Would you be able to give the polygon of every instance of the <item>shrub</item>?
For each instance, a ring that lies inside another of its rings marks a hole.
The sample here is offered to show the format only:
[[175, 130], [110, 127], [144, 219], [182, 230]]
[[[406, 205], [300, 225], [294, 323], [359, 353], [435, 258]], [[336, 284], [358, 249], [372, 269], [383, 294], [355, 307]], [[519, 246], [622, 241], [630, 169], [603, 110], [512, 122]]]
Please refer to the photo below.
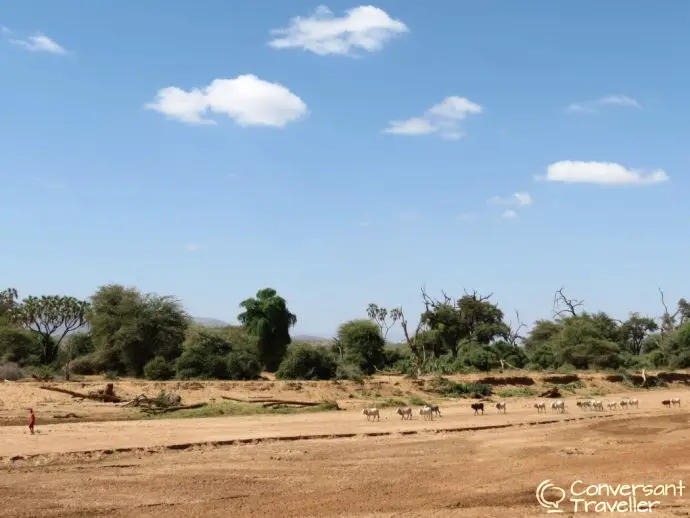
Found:
[[39, 363], [40, 349], [40, 345], [36, 334], [24, 330], [16, 327], [8, 326], [2, 326], [0, 329], [0, 362], [15, 363], [21, 365], [25, 365], [35, 363]]
[[437, 393], [444, 396], [461, 397], [486, 397], [492, 395], [492, 388], [490, 385], [481, 383], [458, 383], [443, 377], [439, 376], [430, 380], [429, 387], [429, 391]]
[[258, 355], [249, 350], [240, 350], [229, 352], [226, 358], [226, 368], [227, 378], [233, 380], [253, 380], [259, 378], [261, 373], [261, 365], [259, 361]]
[[285, 357], [276, 372], [276, 379], [320, 380], [324, 380], [331, 379], [335, 376], [337, 367], [335, 359], [332, 356], [326, 349], [314, 347], [306, 344], [294, 344], [289, 347]]
[[13, 381], [17, 381], [25, 377], [24, 373], [19, 366], [15, 363], [5, 363], [0, 366], [0, 379], [4, 380]]
[[94, 353], [76, 358], [70, 362], [69, 367], [70, 372], [80, 375], [92, 375], [101, 373], [104, 370], [104, 366], [97, 354]]
[[175, 374], [174, 370], [168, 361], [162, 356], [156, 356], [144, 366], [144, 374], [147, 379], [159, 381], [168, 380], [172, 378]]
[[351, 364], [344, 362], [338, 362], [337, 367], [335, 373], [335, 378], [339, 380], [347, 380], [361, 382], [363, 379], [363, 374], [360, 368], [356, 365]]

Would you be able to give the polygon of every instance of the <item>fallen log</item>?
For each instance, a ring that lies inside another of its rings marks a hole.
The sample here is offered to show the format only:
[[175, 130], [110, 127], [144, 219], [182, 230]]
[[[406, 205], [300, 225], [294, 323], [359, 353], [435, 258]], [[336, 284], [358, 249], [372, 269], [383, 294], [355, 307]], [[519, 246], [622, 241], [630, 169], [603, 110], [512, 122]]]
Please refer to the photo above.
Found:
[[85, 394], [76, 392], [69, 390], [56, 387], [41, 386], [38, 388], [45, 390], [66, 394], [76, 398], [80, 398], [98, 401], [116, 403], [120, 403], [123, 401], [121, 399], [113, 394]]
[[221, 396], [221, 398], [226, 400], [243, 403], [258, 403], [266, 405], [266, 404], [273, 405], [280, 405], [278, 404], [287, 405], [305, 406], [309, 407], [314, 406], [318, 406], [322, 404], [321, 402], [308, 402], [304, 401], [282, 400], [271, 398], [265, 398], [249, 400], [245, 400], [226, 396]]
[[204, 402], [196, 404], [164, 408], [157, 408], [145, 407], [141, 408], [141, 412], [152, 414], [160, 414], [174, 412], [180, 410], [189, 410], [201, 408], [207, 405], [207, 403]]
[[53, 418], [56, 419], [64, 419], [75, 418], [79, 418], [81, 417], [76, 414], [72, 413], [69, 413], [65, 414], [59, 414], [53, 415]]

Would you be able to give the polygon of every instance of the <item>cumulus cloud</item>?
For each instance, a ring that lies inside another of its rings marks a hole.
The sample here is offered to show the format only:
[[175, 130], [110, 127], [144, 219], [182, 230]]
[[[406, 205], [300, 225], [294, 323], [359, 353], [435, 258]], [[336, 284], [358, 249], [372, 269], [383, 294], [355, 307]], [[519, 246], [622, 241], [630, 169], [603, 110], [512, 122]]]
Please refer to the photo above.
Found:
[[287, 123], [297, 121], [305, 117], [308, 113], [307, 105], [297, 96], [281, 84], [264, 81], [253, 75], [241, 75], [233, 79], [216, 79], [209, 85], [201, 89], [195, 88], [188, 91], [172, 86], [159, 90], [154, 101], [144, 107], [164, 114], [170, 118], [191, 124], [216, 124], [216, 121], [205, 117], [208, 112], [222, 114], [234, 120], [241, 126], [263, 126], [284, 127]]
[[270, 32], [277, 37], [269, 42], [270, 46], [276, 49], [301, 48], [322, 56], [331, 54], [340, 55], [352, 55], [354, 50], [360, 49], [370, 52], [378, 51], [390, 39], [409, 30], [403, 22], [392, 18], [382, 9], [369, 5], [348, 9], [343, 17], [335, 17], [328, 7], [320, 5], [310, 17], [294, 17], [287, 28], [274, 29]]
[[647, 173], [630, 169], [616, 163], [608, 162], [560, 161], [548, 165], [546, 176], [536, 178], [553, 182], [572, 183], [585, 183], [614, 186], [637, 185], [650, 185], [666, 182], [669, 178], [665, 171], [660, 169]]
[[[33, 52], [43, 52], [61, 55], [66, 54], [67, 50], [49, 37], [41, 33], [37, 33], [24, 39], [9, 38], [9, 42], [26, 50]], [[4, 26], [0, 28], [3, 34], [8, 35], [12, 33], [12, 31]]]
[[483, 107], [463, 97], [449, 96], [430, 108], [420, 117], [414, 117], [404, 120], [394, 120], [389, 122], [389, 126], [385, 129], [384, 133], [400, 135], [419, 135], [436, 134], [447, 140], [457, 140], [465, 136], [459, 126], [459, 121], [464, 119], [471, 115], [481, 114]]
[[488, 203], [494, 205], [521, 206], [528, 206], [533, 204], [533, 200], [528, 192], [517, 192], [512, 195], [507, 197], [494, 196], [488, 200]]
[[595, 114], [599, 113], [599, 108], [606, 106], [613, 106], [625, 108], [630, 108], [641, 109], [642, 107], [638, 101], [625, 95], [619, 94], [615, 95], [609, 95], [596, 100], [584, 101], [570, 104], [566, 109], [567, 112], [572, 113], [578, 113]]
[[502, 218], [507, 219], [514, 219], [518, 216], [516, 211], [510, 209], [506, 209], [501, 215]]

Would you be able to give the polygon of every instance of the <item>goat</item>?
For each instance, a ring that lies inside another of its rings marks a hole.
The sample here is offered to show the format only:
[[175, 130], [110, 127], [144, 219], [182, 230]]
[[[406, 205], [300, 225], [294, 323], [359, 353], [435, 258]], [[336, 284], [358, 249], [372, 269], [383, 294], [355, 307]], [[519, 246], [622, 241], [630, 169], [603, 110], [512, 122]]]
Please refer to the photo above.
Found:
[[608, 406], [609, 410], [616, 410], [618, 405], [617, 402], [613, 401], [615, 402], [608, 402], [607, 404], [607, 408]]
[[590, 400], [580, 400], [582, 401], [577, 401], [576, 405], [583, 411], [592, 408], [592, 401]]
[[623, 409], [627, 409], [629, 404], [629, 400], [625, 399], [623, 399], [618, 403], [622, 410]]
[[592, 402], [592, 407], [593, 405], [594, 410], [603, 411], [604, 411], [604, 407], [603, 402], [599, 400], [596, 400]]
[[663, 406], [670, 407], [671, 405], [671, 400], [663, 400], [662, 403]]
[[371, 420], [369, 419], [374, 419], [380, 421], [380, 417], [379, 410], [375, 407], [371, 407], [373, 408], [366, 408], [362, 410], [362, 414], [367, 416], [367, 421]]
[[471, 403], [471, 407], [474, 411], [474, 414], [477, 415], [479, 411], [481, 411], [483, 416], [484, 412], [484, 404], [482, 403], [473, 403], [472, 405]]
[[678, 405], [680, 408], [681, 402], [680, 398], [672, 398], [670, 401], [672, 406]]
[[553, 410], [559, 413], [564, 413], [565, 411], [565, 403], [562, 399], [557, 401], [553, 402], [551, 406]]
[[406, 420], [407, 419], [411, 420], [412, 418], [412, 409], [408, 407], [399, 407], [397, 410], [397, 414], [400, 415], [402, 420]]
[[638, 399], [634, 398], [628, 400], [628, 406], [638, 408], [639, 404], [639, 403]]
[[441, 414], [439, 406], [436, 404], [426, 404], [428, 405], [425, 405], [432, 409], [432, 413], [434, 413], [439, 417], [441, 417]]
[[546, 413], [546, 404], [543, 402], [538, 402], [534, 404], [534, 408], [536, 408], [539, 414], [542, 411]]
[[419, 409], [419, 411], [420, 415], [426, 420], [433, 420], [433, 417], [434, 413], [431, 407], [426, 405]]
[[506, 413], [506, 410], [507, 406], [505, 402], [498, 402], [496, 405], [496, 407], [499, 412], [503, 411], [503, 413]]

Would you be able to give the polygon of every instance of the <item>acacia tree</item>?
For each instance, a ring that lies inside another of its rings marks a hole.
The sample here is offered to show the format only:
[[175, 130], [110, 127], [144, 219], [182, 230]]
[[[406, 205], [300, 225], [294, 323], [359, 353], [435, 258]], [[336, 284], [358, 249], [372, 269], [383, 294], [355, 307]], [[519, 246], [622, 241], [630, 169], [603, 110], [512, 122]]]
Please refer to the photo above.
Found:
[[[467, 292], [460, 298], [454, 299], [442, 292], [444, 300], [438, 300], [431, 297], [422, 288], [422, 297], [426, 308], [421, 317], [447, 350], [456, 358], [462, 345], [470, 343], [487, 345], [499, 337], [505, 340], [511, 339], [511, 328], [503, 322], [503, 313], [497, 306], [490, 301], [491, 295], [483, 296], [475, 290], [471, 293]], [[516, 341], [520, 334], [513, 337]]]
[[379, 326], [382, 335], [385, 340], [389, 331], [397, 322], [399, 315], [392, 311], [389, 313], [386, 308], [380, 307], [376, 304], [370, 303], [367, 308], [367, 317]]
[[642, 354], [646, 336], [658, 329], [657, 323], [651, 318], [642, 316], [638, 313], [632, 313], [628, 319], [620, 326], [619, 331], [620, 340], [623, 346], [632, 354], [638, 356]]
[[179, 356], [190, 320], [179, 301], [173, 297], [150, 294], [143, 295], [136, 289], [113, 284], [100, 287], [91, 298], [92, 308], [89, 317], [95, 349], [100, 364], [106, 370], [111, 370], [132, 375], [141, 375], [146, 364], [158, 355], [167, 361], [171, 361]]
[[10, 309], [11, 319], [18, 324], [41, 335], [41, 363], [46, 364], [52, 363], [57, 357], [60, 344], [69, 333], [78, 329], [87, 323], [87, 314], [89, 310], [89, 303], [70, 296], [46, 295], [39, 297], [29, 296], [19, 304]]
[[258, 291], [255, 298], [250, 298], [242, 301], [240, 306], [245, 310], [237, 316], [239, 321], [253, 335], [258, 338], [259, 359], [268, 372], [275, 372], [278, 368], [286, 353], [288, 345], [292, 342], [289, 331], [297, 322], [297, 317], [288, 310], [286, 300], [278, 295], [276, 290], [269, 288], [265, 288]]

